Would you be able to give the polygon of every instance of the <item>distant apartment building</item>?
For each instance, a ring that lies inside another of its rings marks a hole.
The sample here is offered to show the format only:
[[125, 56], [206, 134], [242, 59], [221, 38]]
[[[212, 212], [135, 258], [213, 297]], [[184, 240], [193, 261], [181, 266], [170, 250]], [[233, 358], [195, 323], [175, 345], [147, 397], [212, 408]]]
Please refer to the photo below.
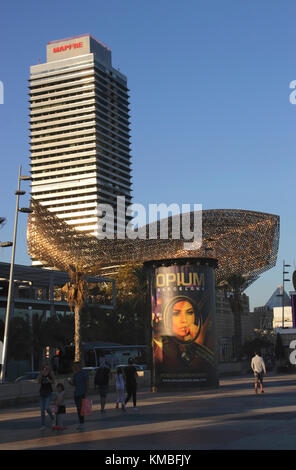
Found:
[[273, 331], [278, 328], [282, 328], [293, 327], [292, 310], [291, 303], [291, 299], [287, 292], [283, 290], [283, 286], [279, 285], [275, 290], [269, 299], [264, 306], [256, 307], [254, 309], [254, 313], [256, 313], [257, 321], [257, 328], [262, 331]]
[[124, 221], [117, 217], [116, 204], [117, 196], [125, 196], [125, 207], [131, 204], [131, 158], [130, 149], [129, 94], [126, 77], [112, 66], [111, 49], [88, 34], [47, 43], [47, 62], [30, 67], [30, 118], [32, 197], [38, 201], [77, 230], [86, 234], [97, 236], [99, 224], [98, 204], [110, 204], [114, 209], [115, 222], [114, 230], [121, 228]]

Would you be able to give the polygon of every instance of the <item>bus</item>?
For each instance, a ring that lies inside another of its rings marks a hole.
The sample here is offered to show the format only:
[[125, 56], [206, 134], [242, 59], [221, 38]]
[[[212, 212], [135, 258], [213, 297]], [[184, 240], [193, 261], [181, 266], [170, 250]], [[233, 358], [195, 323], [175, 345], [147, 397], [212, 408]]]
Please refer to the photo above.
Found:
[[[146, 355], [147, 346], [143, 345], [122, 345], [114, 343], [95, 342], [91, 343], [83, 343], [82, 347], [83, 351], [83, 367], [90, 369], [94, 369], [100, 366], [100, 357], [105, 357], [105, 358], [112, 370], [114, 369], [119, 365], [123, 366], [128, 364], [128, 359], [133, 358], [135, 364], [141, 365], [144, 370], [147, 366]], [[71, 368], [72, 363], [74, 359], [74, 351], [75, 353], [74, 345], [69, 345], [64, 348], [60, 355], [60, 360], [59, 369], [63, 372], [68, 372]]]

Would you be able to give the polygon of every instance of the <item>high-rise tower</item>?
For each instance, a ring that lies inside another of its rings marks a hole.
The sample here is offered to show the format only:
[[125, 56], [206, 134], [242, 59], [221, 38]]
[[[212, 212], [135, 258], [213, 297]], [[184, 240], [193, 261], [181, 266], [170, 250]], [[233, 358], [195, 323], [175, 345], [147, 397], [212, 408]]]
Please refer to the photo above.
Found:
[[78, 230], [86, 234], [97, 235], [99, 219], [97, 209], [99, 203], [113, 205], [115, 218], [115, 232], [125, 222], [116, 216], [116, 196], [124, 196], [127, 207], [131, 202], [131, 169], [129, 111], [129, 98], [126, 77], [112, 66], [110, 49], [88, 34], [50, 42], [47, 46], [47, 62], [30, 67], [30, 118], [32, 197]]

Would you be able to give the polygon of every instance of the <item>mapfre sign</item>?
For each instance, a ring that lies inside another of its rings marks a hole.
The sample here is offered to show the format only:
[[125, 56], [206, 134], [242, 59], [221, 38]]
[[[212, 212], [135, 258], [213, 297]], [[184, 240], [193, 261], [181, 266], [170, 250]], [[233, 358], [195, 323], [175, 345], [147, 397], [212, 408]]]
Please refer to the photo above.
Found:
[[68, 50], [80, 48], [83, 46], [83, 42], [77, 42], [79, 43], [74, 43], [62, 46], [56, 47], [53, 48], [53, 53], [63, 52]]

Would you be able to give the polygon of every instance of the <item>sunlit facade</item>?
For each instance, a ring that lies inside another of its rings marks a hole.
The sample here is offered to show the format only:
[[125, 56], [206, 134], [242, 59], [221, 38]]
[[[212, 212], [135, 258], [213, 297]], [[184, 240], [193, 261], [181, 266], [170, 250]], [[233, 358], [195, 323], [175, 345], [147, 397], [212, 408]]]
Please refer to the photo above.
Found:
[[126, 77], [112, 66], [110, 49], [88, 34], [51, 42], [47, 44], [47, 62], [30, 67], [30, 118], [32, 197], [71, 226], [82, 233], [96, 236], [98, 231], [99, 216], [97, 211], [99, 203], [113, 205], [115, 214], [115, 232], [120, 226], [121, 220], [117, 220], [116, 207], [116, 196], [124, 196], [127, 207], [131, 202], [131, 165], [129, 115], [129, 98]]
[[[221, 287], [227, 285], [228, 278], [234, 274], [239, 274], [245, 279], [244, 290], [264, 272], [275, 266], [278, 252], [280, 221], [279, 216], [271, 214], [234, 209], [227, 209], [205, 210], [202, 214], [202, 224], [203, 242], [200, 248], [189, 250], [184, 249], [184, 238], [172, 239], [173, 217], [166, 219], [169, 234], [167, 239], [149, 239], [149, 225], [145, 226], [147, 239], [113, 239], [99, 240], [94, 237], [86, 237], [72, 228], [47, 210], [36, 201], [32, 200], [33, 214], [29, 214], [27, 235], [28, 251], [30, 256], [36, 259], [42, 259], [48, 266], [67, 271], [70, 265], [74, 263], [86, 273], [100, 273], [109, 277], [114, 271], [114, 266], [150, 261], [180, 259], [205, 257], [205, 248], [210, 249], [210, 257], [218, 260], [218, 266], [216, 270], [216, 283]], [[190, 213], [191, 226], [193, 228], [194, 214]], [[157, 227], [161, 226], [160, 220]]]

